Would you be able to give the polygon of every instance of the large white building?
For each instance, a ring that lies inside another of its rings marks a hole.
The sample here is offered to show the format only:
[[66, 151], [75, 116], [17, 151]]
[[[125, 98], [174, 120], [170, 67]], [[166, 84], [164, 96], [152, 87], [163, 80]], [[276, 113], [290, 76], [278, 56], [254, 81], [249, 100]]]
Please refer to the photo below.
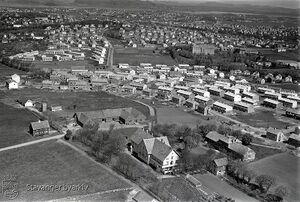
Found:
[[214, 102], [211, 108], [212, 110], [222, 113], [227, 113], [233, 111], [233, 107], [229, 105], [216, 101], [217, 102]]
[[230, 92], [226, 92], [224, 95], [224, 99], [226, 99], [233, 102], [240, 102], [241, 100], [241, 96]]
[[209, 98], [210, 96], [210, 92], [209, 92], [205, 90], [195, 88], [195, 89], [192, 90], [192, 92], [196, 95], [200, 95], [200, 96]]

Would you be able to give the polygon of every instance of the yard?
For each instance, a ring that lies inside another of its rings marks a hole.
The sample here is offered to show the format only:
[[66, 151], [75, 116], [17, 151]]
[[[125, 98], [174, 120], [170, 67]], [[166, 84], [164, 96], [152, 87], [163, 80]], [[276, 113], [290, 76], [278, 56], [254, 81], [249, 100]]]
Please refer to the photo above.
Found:
[[197, 175], [192, 175], [196, 178], [202, 183], [202, 185], [206, 187], [212, 191], [233, 199], [237, 202], [256, 202], [257, 200], [253, 198], [249, 197], [249, 196], [233, 187], [225, 182], [221, 180], [215, 176], [211, 174], [195, 174]]
[[175, 65], [177, 61], [173, 60], [169, 55], [153, 54], [153, 50], [148, 49], [128, 48], [116, 48], [114, 51], [114, 62], [112, 62], [116, 65], [120, 63], [127, 63], [131, 65], [138, 65], [141, 63], [150, 63], [154, 65], [157, 64]]
[[[54, 105], [58, 105], [62, 106], [63, 110], [61, 113], [62, 116], [68, 116], [72, 115], [77, 111], [86, 111], [99, 110], [113, 108], [130, 107], [134, 107], [148, 117], [149, 115], [149, 109], [145, 106], [128, 99], [120, 97], [104, 92], [57, 92], [44, 89], [26, 88], [19, 91], [7, 91], [6, 95], [15, 100], [22, 98], [30, 99], [34, 101], [47, 102], [49, 106]], [[60, 112], [56, 113], [60, 115]]]
[[299, 157], [297, 157], [288, 153], [283, 153], [275, 155], [262, 159], [248, 164], [249, 168], [254, 170], [258, 174], [265, 174], [273, 176], [277, 178], [277, 184], [282, 184], [286, 186], [287, 186], [290, 191], [290, 193], [288, 197], [287, 196], [287, 201], [300, 201], [300, 194], [299, 189], [300, 185], [299, 176], [299, 169], [300, 161]]
[[29, 133], [28, 135], [29, 126], [30, 122], [37, 121], [38, 119], [33, 114], [28, 111], [24, 109], [18, 109], [11, 106], [6, 105], [1, 102], [0, 103], [0, 148], [11, 146], [17, 144], [23, 143], [34, 139], [33, 138]]
[[[128, 183], [117, 177], [111, 174], [95, 163], [68, 147], [60, 143], [53, 141], [46, 142], [33, 145], [12, 150], [6, 151], [0, 153], [0, 164], [1, 176], [10, 175], [16, 175], [17, 179], [19, 195], [17, 200], [24, 201], [24, 200], [33, 201], [49, 200], [53, 199], [94, 193], [123, 188], [128, 188], [132, 187]], [[87, 189], [64, 191], [66, 190], [44, 191], [28, 191], [31, 184], [32, 185], [56, 185], [60, 186], [69, 185], [82, 185], [80, 184], [88, 185]], [[0, 200], [5, 200], [5, 198], [1, 195]]]

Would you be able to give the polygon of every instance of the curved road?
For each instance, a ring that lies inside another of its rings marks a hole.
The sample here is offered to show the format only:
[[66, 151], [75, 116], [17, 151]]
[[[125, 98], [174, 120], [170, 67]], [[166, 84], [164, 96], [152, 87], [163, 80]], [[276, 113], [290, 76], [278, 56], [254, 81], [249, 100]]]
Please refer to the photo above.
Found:
[[155, 111], [153, 107], [140, 101], [136, 100], [134, 100], [134, 101], [144, 105], [145, 106], [147, 106], [149, 110], [150, 114], [150, 116], [154, 116], [153, 117], [155, 116]]

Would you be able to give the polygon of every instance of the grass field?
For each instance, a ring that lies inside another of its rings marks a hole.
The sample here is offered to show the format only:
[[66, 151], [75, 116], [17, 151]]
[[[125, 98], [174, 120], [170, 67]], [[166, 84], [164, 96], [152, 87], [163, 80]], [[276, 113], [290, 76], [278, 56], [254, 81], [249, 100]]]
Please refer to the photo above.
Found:
[[[134, 107], [148, 117], [149, 115], [149, 109], [145, 106], [128, 99], [120, 97], [104, 92], [56, 92], [44, 89], [26, 88], [19, 91], [9, 91], [4, 94], [15, 100], [19, 98], [23, 98], [30, 99], [34, 101], [40, 101], [47, 102], [48, 106], [55, 105], [62, 105], [63, 109], [68, 111], [67, 115], [73, 114], [71, 113], [78, 111], [84, 111], [99, 110], [113, 108], [130, 107]], [[65, 114], [65, 111], [61, 112]]]
[[116, 65], [120, 63], [127, 63], [131, 65], [138, 65], [141, 63], [150, 63], [154, 65], [157, 64], [175, 65], [177, 61], [173, 60], [169, 55], [153, 54], [153, 50], [146, 49], [126, 48], [116, 48], [114, 51], [114, 62], [112, 62]]
[[161, 124], [173, 124], [184, 125], [188, 126], [192, 128], [196, 127], [198, 123], [205, 124], [216, 124], [215, 122], [211, 120], [207, 120], [207, 117], [201, 116], [203, 115], [198, 115], [186, 112], [179, 108], [165, 106], [165, 107], [158, 108], [156, 109], [157, 113], [157, 122]]
[[287, 197], [287, 201], [291, 201], [292, 202], [296, 201], [300, 201], [300, 194], [299, 189], [300, 185], [299, 176], [299, 169], [300, 161], [299, 157], [297, 157], [287, 153], [281, 153], [283, 154], [279, 154], [268, 157], [252, 163], [248, 164], [249, 167], [259, 174], [267, 174], [273, 176], [277, 178], [277, 183], [280, 184], [287, 186], [290, 191], [290, 195]]
[[[17, 149], [6, 151], [0, 153], [0, 168], [2, 177], [3, 176], [11, 174], [17, 175], [18, 189], [20, 193], [17, 199], [21, 201], [34, 201], [49, 200], [58, 198], [62, 198], [74, 195], [81, 195], [110, 190], [122, 188], [128, 188], [132, 186], [117, 177], [111, 174], [95, 163], [68, 147], [60, 143], [53, 141], [49, 141], [47, 142], [41, 143]], [[75, 190], [67, 191], [63, 190], [51, 192], [52, 191], [28, 191], [28, 185], [76, 185], [83, 184], [88, 185], [88, 190]], [[0, 200], [5, 200], [3, 199], [1, 194]]]
[[258, 51], [262, 53], [262, 54], [268, 58], [269, 58], [273, 60], [291, 60], [300, 61], [299, 50], [299, 49], [297, 50], [290, 51], [284, 52], [275, 52], [271, 50], [260, 50]]
[[269, 148], [253, 145], [249, 145], [250, 148], [254, 150], [256, 154], [255, 157], [256, 160], [262, 159], [267, 157], [270, 156], [280, 153], [281, 153], [281, 150], [277, 149]]
[[215, 176], [211, 174], [197, 174], [192, 176], [196, 177], [202, 184], [202, 185], [206, 187], [212, 191], [220, 194], [224, 196], [229, 197], [233, 199], [237, 202], [256, 202], [257, 200], [253, 198], [249, 197], [249, 196], [233, 187], [225, 182], [221, 180]]
[[34, 62], [35, 68], [41, 69], [45, 68], [46, 69], [71, 69], [72, 66], [85, 66], [89, 63], [85, 60], [83, 61], [64, 61], [58, 62], [60, 61], [46, 62], [40, 61]]
[[23, 143], [33, 139], [33, 137], [28, 134], [27, 131], [29, 130], [29, 126], [30, 122], [37, 121], [38, 119], [33, 114], [28, 111], [24, 109], [18, 109], [4, 104], [0, 102], [0, 148], [1, 148], [17, 144]]
[[280, 128], [284, 128], [287, 126], [292, 125], [291, 123], [280, 120], [276, 116], [274, 112], [261, 109], [255, 109], [257, 110], [253, 113], [249, 114], [240, 113], [236, 116], [232, 117], [240, 121], [255, 127], [261, 127], [265, 128], [272, 127]]
[[23, 71], [13, 68], [11, 68], [7, 66], [0, 63], [0, 82], [1, 82], [5, 81], [8, 77], [14, 74], [22, 75], [26, 75], [27, 73]]

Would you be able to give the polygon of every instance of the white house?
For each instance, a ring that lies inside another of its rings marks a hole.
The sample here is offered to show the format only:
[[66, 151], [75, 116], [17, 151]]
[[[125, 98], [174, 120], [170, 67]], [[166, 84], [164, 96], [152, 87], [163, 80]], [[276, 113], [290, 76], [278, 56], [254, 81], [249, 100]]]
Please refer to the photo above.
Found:
[[16, 74], [13, 74], [11, 77], [12, 80], [19, 84], [21, 79], [20, 80], [20, 76]]
[[9, 90], [14, 89], [18, 89], [18, 83], [14, 81], [10, 80], [6, 82], [6, 86]]

